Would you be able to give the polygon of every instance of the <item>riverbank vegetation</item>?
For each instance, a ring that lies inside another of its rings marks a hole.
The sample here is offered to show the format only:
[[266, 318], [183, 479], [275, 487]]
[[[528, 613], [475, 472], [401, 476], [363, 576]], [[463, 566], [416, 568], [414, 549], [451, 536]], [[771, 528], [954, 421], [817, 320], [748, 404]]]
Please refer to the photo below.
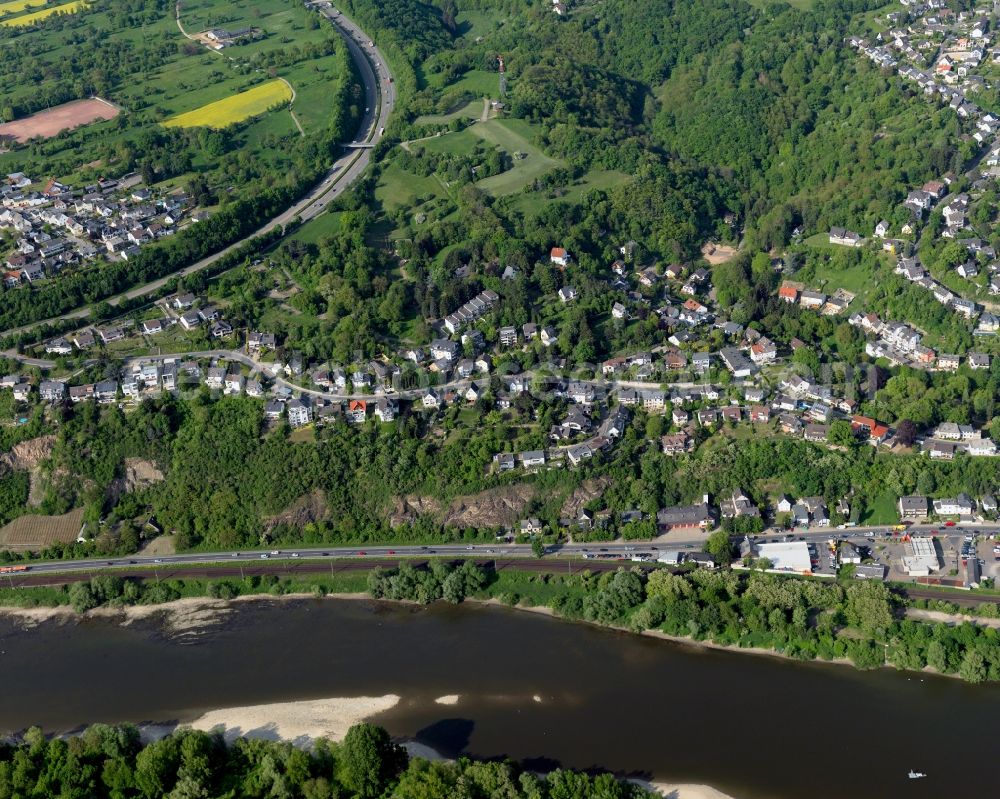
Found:
[[221, 734], [182, 729], [154, 742], [143, 744], [137, 727], [93, 725], [79, 735], [47, 739], [39, 728], [30, 728], [19, 742], [0, 746], [0, 796], [58, 796], [67, 799], [147, 799], [220, 796], [325, 799], [450, 799], [457, 796], [541, 799], [644, 799], [653, 795], [632, 784], [620, 782], [607, 773], [595, 777], [561, 769], [542, 776], [523, 771], [512, 763], [478, 762], [464, 758], [454, 762], [430, 762], [421, 758], [409, 758], [381, 727], [365, 723], [351, 726], [341, 744], [319, 739], [309, 751], [289, 743], [243, 738], [227, 743]]
[[[845, 584], [757, 573], [705, 570], [683, 571], [632, 569], [601, 573], [531, 575], [507, 571], [491, 577], [483, 594], [509, 605], [544, 606], [569, 619], [660, 634], [729, 648], [768, 650], [796, 660], [849, 660], [860, 670], [889, 665], [906, 670], [932, 669], [974, 683], [1000, 680], [1000, 634], [996, 629], [968, 623], [952, 625], [901, 618], [902, 599], [881, 582], [859, 581]], [[398, 570], [372, 572], [368, 588], [373, 597], [428, 602], [445, 596], [448, 581], [469, 587], [458, 578], [419, 571], [404, 564]]]
[[[232, 566], [232, 578], [160, 580], [154, 570], [143, 580], [106, 574], [58, 588], [0, 588], [0, 605], [23, 608], [70, 607], [79, 614], [97, 608], [124, 608], [137, 605], [153, 606], [185, 598], [234, 599], [238, 597], [346, 594], [365, 592], [374, 599], [427, 604], [438, 601], [492, 600], [513, 607], [545, 607], [563, 618], [729, 648], [772, 652], [796, 660], [844, 660], [863, 670], [886, 666], [915, 671], [929, 669], [974, 683], [1000, 680], [1000, 630], [963, 621], [953, 615], [957, 608], [944, 603], [913, 605], [950, 614], [958, 623], [905, 618], [906, 600], [883, 583], [866, 581], [834, 582], [725, 570], [620, 569], [601, 573], [529, 573], [511, 569], [498, 572], [468, 560], [457, 562], [433, 560], [419, 566], [403, 560], [397, 568], [295, 576], [243, 576], [239, 566]], [[981, 615], [995, 619], [996, 608], [983, 608]]]

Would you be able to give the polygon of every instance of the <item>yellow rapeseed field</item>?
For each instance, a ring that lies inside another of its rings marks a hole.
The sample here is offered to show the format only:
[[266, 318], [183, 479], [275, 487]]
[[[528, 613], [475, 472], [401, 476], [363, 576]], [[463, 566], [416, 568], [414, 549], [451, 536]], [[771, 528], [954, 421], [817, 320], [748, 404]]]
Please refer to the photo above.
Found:
[[293, 99], [291, 89], [284, 81], [274, 80], [237, 94], [178, 115], [167, 120], [163, 124], [168, 127], [207, 127], [220, 129], [262, 113], [275, 106]]
[[[0, 20], [0, 25], [11, 27], [29, 26], [41, 21], [57, 13], [68, 14], [75, 13], [87, 7], [88, 3], [84, 0], [76, 0], [72, 2], [56, 6], [50, 6], [39, 11], [25, 15]], [[27, 7], [28, 3], [18, 1], [0, 6], [0, 14], [21, 10]], [[21, 9], [10, 8], [17, 5], [22, 5]], [[38, 4], [32, 0], [33, 5]]]
[[10, 2], [0, 2], [0, 17], [4, 17], [13, 14], [18, 13], [30, 8], [40, 6], [44, 4], [44, 0], [13, 0]]

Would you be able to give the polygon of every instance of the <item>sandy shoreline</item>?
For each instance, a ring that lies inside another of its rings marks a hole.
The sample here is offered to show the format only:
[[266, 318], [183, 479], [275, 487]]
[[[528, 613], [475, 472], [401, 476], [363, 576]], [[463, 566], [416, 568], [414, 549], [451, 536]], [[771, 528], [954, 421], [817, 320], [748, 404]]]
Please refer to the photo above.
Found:
[[270, 703], [209, 710], [193, 720], [174, 725], [151, 725], [142, 729], [145, 738], [163, 737], [179, 727], [207, 731], [220, 730], [226, 740], [230, 742], [241, 737], [290, 742], [298, 746], [311, 746], [319, 737], [341, 742], [350, 727], [395, 707], [401, 699], [396, 694], [371, 697], [343, 697]]
[[[150, 740], [164, 737], [180, 727], [207, 731], [220, 730], [229, 743], [240, 737], [289, 742], [297, 746], [308, 747], [321, 737], [339, 743], [352, 725], [372, 718], [395, 707], [402, 698], [394, 694], [372, 697], [341, 697], [273, 703], [209, 710], [193, 720], [173, 725], [147, 725], [142, 728], [143, 739]], [[707, 785], [658, 781], [630, 780], [649, 790], [669, 799], [731, 799], [733, 798]], [[402, 742], [410, 756], [433, 760], [448, 760], [434, 749], [417, 741]], [[438, 704], [449, 706], [458, 704], [459, 695], [447, 695], [434, 700]]]
[[[0, 614], [20, 620], [27, 626], [33, 626], [47, 621], [80, 618], [95, 618], [118, 619], [124, 624], [163, 615], [170, 630], [177, 632], [219, 620], [237, 603], [315, 599], [312, 593], [291, 593], [282, 595], [260, 594], [245, 595], [229, 599], [215, 599], [208, 597], [188, 597], [161, 604], [112, 606], [103, 606], [79, 614], [69, 605], [24, 608], [15, 606], [0, 606]], [[332, 599], [371, 599], [366, 593], [343, 593], [326, 595]]]

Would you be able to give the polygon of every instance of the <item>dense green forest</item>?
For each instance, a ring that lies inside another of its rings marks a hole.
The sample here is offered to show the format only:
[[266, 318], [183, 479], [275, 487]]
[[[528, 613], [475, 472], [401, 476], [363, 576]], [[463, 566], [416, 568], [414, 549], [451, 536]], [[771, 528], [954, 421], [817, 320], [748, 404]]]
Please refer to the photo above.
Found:
[[42, 796], [87, 799], [108, 799], [205, 797], [210, 796], [324, 799], [449, 799], [456, 796], [522, 799], [644, 799], [652, 795], [634, 785], [617, 781], [610, 775], [589, 776], [561, 769], [539, 777], [509, 763], [477, 762], [463, 758], [455, 762], [431, 762], [419, 758], [409, 759], [402, 748], [392, 742], [384, 729], [367, 723], [353, 726], [339, 745], [320, 738], [308, 752], [287, 743], [240, 738], [228, 745], [220, 735], [185, 729], [144, 745], [135, 726], [93, 725], [76, 736], [47, 739], [39, 728], [30, 728], [17, 744], [5, 744], [0, 751], [0, 797]]

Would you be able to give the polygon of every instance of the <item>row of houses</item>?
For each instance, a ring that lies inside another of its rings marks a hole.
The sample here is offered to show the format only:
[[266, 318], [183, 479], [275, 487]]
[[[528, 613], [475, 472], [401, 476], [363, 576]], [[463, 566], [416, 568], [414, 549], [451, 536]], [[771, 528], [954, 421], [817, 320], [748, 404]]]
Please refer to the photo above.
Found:
[[189, 210], [190, 200], [183, 194], [154, 199], [150, 190], [137, 187], [138, 176], [123, 181], [103, 180], [80, 191], [51, 179], [41, 190], [31, 190], [32, 180], [18, 173], [8, 176], [6, 183], [0, 184], [0, 229], [7, 229], [17, 237], [17, 248], [4, 262], [4, 285], [9, 288], [55, 276], [67, 266], [102, 257], [127, 260], [137, 254], [142, 246], [172, 234]]

